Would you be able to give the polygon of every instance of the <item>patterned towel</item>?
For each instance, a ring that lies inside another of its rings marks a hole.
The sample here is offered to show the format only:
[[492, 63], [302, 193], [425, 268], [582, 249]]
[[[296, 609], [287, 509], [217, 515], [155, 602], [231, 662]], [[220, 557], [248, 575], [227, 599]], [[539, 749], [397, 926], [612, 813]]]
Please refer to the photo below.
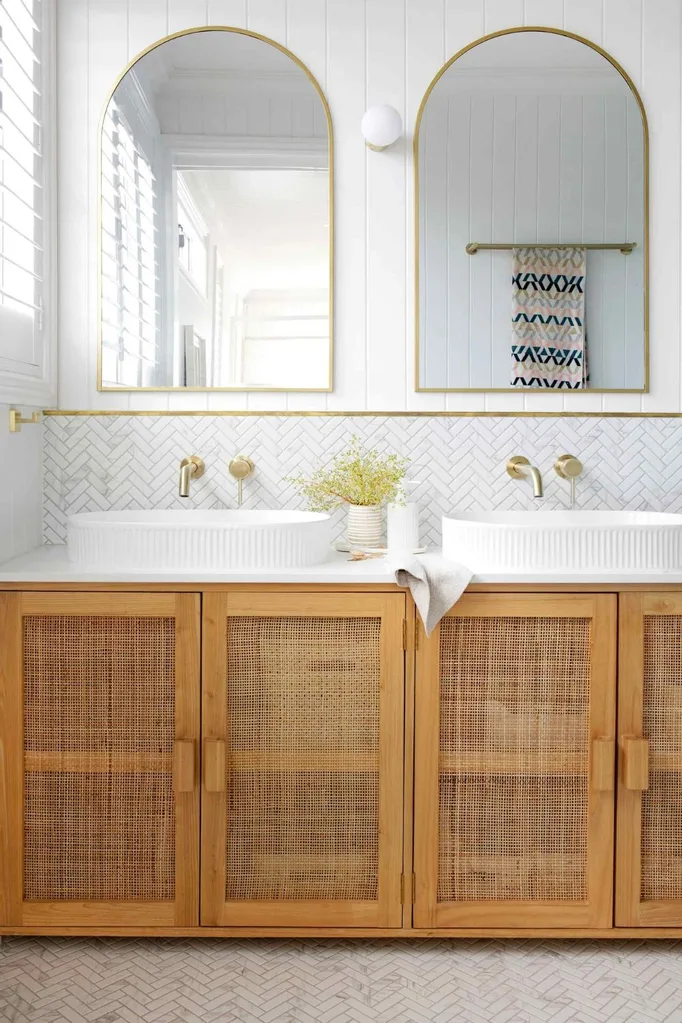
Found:
[[562, 389], [582, 389], [588, 385], [584, 284], [587, 252], [583, 247], [527, 248], [513, 249], [512, 367], [511, 386]]

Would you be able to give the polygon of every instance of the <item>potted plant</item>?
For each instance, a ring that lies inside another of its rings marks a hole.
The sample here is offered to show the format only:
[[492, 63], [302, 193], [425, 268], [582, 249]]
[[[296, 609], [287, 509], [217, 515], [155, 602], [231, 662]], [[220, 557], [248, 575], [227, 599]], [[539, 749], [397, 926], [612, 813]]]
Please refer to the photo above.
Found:
[[316, 469], [309, 477], [303, 476], [291, 477], [288, 481], [300, 487], [311, 511], [330, 511], [344, 504], [348, 505], [347, 538], [350, 546], [375, 547], [382, 545], [382, 506], [399, 498], [408, 461], [395, 454], [384, 455], [364, 448], [357, 437], [352, 437], [348, 449], [334, 457], [329, 467]]

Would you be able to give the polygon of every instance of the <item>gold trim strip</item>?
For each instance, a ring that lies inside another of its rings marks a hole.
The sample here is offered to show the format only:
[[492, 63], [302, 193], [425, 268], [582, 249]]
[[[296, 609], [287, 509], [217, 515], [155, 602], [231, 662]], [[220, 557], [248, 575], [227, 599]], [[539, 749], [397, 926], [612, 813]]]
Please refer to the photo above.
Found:
[[390, 418], [400, 417], [413, 418], [644, 418], [682, 418], [682, 412], [582, 411], [475, 411], [461, 410], [418, 411], [408, 410], [401, 411], [361, 410], [354, 411], [302, 410], [158, 410], [82, 410], [52, 409], [42, 411], [45, 417], [127, 417], [136, 416], [159, 417], [167, 416], [182, 417], [324, 417], [351, 418], [379, 417]]
[[[468, 51], [485, 42], [506, 35], [531, 32], [554, 34], [570, 38], [591, 48], [607, 60], [622, 77], [632, 92], [638, 105], [642, 119], [644, 150], [644, 364], [645, 377], [643, 389], [590, 389], [582, 393], [594, 394], [607, 393], [648, 393], [650, 389], [649, 286], [649, 239], [650, 235], [649, 216], [649, 131], [646, 111], [639, 91], [626, 71], [607, 51], [587, 38], [565, 30], [542, 26], [524, 26], [504, 29], [478, 38], [455, 53], [440, 69], [429, 84], [418, 109], [413, 138], [414, 196], [415, 307], [414, 332], [415, 340], [414, 381], [415, 391], [419, 393], [474, 393], [532, 393], [528, 389], [521, 391], [517, 388], [424, 388], [420, 386], [419, 355], [419, 325], [420, 319], [419, 290], [419, 135], [426, 104], [435, 86], [451, 65]], [[580, 413], [549, 413], [555, 415], [577, 415]], [[642, 413], [623, 413], [619, 415], [642, 415]], [[595, 413], [583, 413], [592, 417]], [[605, 416], [612, 413], [596, 413]]]
[[[135, 393], [147, 391], [184, 393], [193, 392], [222, 392], [331, 393], [334, 389], [334, 338], [335, 316], [334, 276], [335, 250], [334, 169], [334, 144], [331, 111], [325, 95], [319, 83], [307, 66], [288, 48], [265, 35], [245, 29], [219, 25], [209, 25], [190, 28], [162, 37], [140, 52], [130, 61], [119, 75], [108, 93], [100, 115], [98, 127], [98, 172], [97, 275], [97, 390], [102, 393]], [[327, 124], [328, 138], [329, 220], [329, 373], [327, 386], [315, 388], [239, 387], [106, 387], [102, 385], [102, 139], [105, 115], [109, 105], [118, 86], [126, 75], [142, 57], [166, 42], [188, 35], [212, 31], [228, 32], [256, 39], [277, 49], [288, 57], [304, 72], [315, 89], [321, 101]]]

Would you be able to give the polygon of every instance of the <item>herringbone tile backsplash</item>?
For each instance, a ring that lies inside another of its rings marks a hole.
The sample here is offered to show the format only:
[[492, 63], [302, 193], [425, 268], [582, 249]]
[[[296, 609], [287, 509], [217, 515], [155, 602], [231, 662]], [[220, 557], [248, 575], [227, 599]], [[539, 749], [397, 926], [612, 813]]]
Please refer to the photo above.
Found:
[[[547, 418], [330, 417], [204, 416], [47, 417], [45, 421], [44, 534], [47, 543], [65, 543], [67, 515], [84, 511], [153, 508], [231, 508], [236, 506], [236, 485], [226, 470], [231, 457], [242, 453], [252, 457], [257, 470], [244, 489], [246, 508], [301, 507], [302, 498], [286, 477], [311, 470], [343, 448], [354, 434], [378, 450], [398, 452], [410, 458], [409, 478], [419, 482], [418, 496], [422, 506], [422, 539], [431, 546], [440, 544], [440, 516], [452, 509], [568, 508], [568, 484], [556, 477], [552, 467], [557, 456], [568, 452], [582, 459], [585, 469], [578, 485], [576, 508], [675, 510], [682, 509], [682, 418]], [[528, 482], [510, 480], [505, 472], [506, 460], [513, 454], [524, 454], [544, 472], [545, 499], [534, 502]], [[182, 456], [198, 453], [206, 462], [206, 475], [193, 486], [189, 502], [177, 497], [178, 469]], [[344, 515], [336, 514], [337, 534], [343, 533]]]

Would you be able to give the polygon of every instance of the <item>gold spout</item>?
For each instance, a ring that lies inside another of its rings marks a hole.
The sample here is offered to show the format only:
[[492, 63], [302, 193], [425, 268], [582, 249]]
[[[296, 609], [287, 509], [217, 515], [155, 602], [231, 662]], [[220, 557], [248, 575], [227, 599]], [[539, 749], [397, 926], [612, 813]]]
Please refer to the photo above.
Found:
[[533, 496], [537, 499], [543, 497], [543, 485], [542, 476], [540, 472], [536, 467], [531, 465], [528, 459], [524, 456], [513, 456], [507, 463], [507, 472], [510, 477], [516, 479], [522, 479], [529, 475], [531, 479], [533, 487]]
[[204, 474], [205, 468], [205, 463], [199, 456], [193, 455], [182, 460], [180, 464], [179, 491], [180, 498], [188, 498], [190, 495], [190, 484], [192, 479], [198, 479]]

